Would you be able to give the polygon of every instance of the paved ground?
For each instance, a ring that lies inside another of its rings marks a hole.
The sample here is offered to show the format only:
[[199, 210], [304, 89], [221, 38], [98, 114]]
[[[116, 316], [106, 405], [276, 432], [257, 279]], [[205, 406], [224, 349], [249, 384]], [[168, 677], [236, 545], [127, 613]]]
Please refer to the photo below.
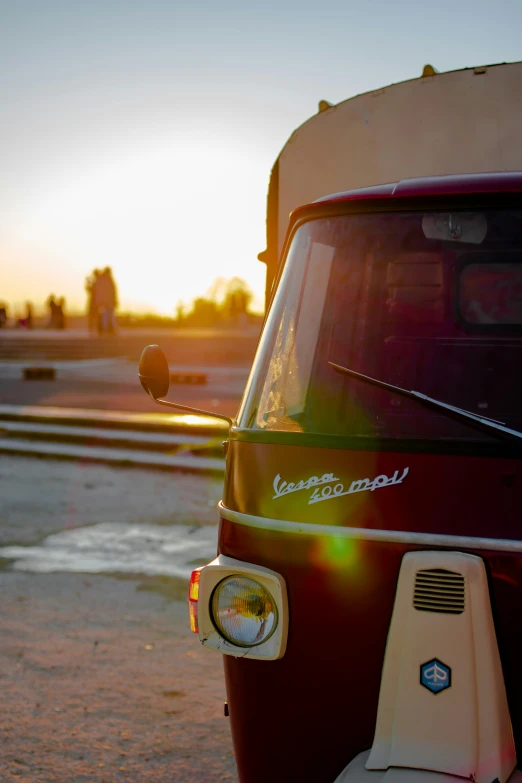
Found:
[[59, 463], [43, 459], [0, 456], [0, 546], [11, 544], [37, 544], [51, 534], [105, 522], [114, 524], [167, 526], [180, 525], [215, 525], [217, 521], [216, 504], [221, 496], [221, 480], [213, 477], [175, 472], [166, 473], [136, 469], [112, 468], [107, 466], [69, 462]]
[[24, 779], [36, 783], [111, 783], [118, 781], [169, 783], [200, 783], [236, 779], [228, 722], [223, 716], [224, 689], [220, 656], [203, 649], [187, 628], [186, 576], [195, 563], [211, 558], [215, 547], [215, 505], [221, 490], [218, 480], [183, 474], [166, 475], [152, 472], [0, 456], [0, 595], [0, 690], [0, 781]]
[[[56, 380], [23, 380], [22, 376], [24, 367], [35, 363], [20, 361], [0, 361], [0, 404], [37, 405], [148, 412], [166, 409], [156, 405], [144, 392], [137, 378], [138, 362], [115, 358], [78, 361], [56, 361], [42, 360], [37, 362], [38, 366], [53, 365], [56, 371]], [[249, 370], [249, 365], [231, 366], [192, 365], [191, 370], [206, 372], [208, 382], [203, 386], [172, 385], [168, 397], [172, 401], [199, 408], [208, 409], [233, 417], [237, 412]], [[184, 369], [177, 365], [171, 365], [171, 371]]]

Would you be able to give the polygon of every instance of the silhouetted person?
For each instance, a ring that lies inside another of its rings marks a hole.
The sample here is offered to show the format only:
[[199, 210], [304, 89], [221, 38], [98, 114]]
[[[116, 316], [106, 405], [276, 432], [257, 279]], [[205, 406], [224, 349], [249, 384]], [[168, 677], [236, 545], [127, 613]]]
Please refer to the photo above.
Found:
[[16, 319], [16, 328], [33, 329], [33, 318], [32, 305], [29, 301], [26, 304], [26, 316]]
[[55, 300], [54, 294], [51, 294], [49, 298], [47, 303], [49, 308], [50, 314], [50, 318], [48, 323], [47, 328], [57, 328], [57, 316], [58, 306]]
[[65, 300], [62, 296], [57, 305], [56, 316], [56, 329], [65, 329], [66, 324], [65, 313]]
[[92, 275], [86, 279], [85, 286], [88, 296], [87, 312], [88, 318], [88, 326], [91, 333], [96, 329], [100, 332], [99, 319], [99, 306], [97, 302], [97, 291], [98, 281], [101, 274], [100, 270], [94, 269]]
[[50, 320], [47, 328], [61, 329], [65, 329], [65, 314], [64, 316], [65, 300], [63, 297], [57, 302], [55, 300], [54, 294], [51, 294], [48, 301], [48, 306], [50, 310]]
[[31, 302], [27, 302], [26, 305], [26, 313], [25, 324], [26, 328], [31, 329], [32, 329], [34, 325], [33, 316], [33, 308]]
[[101, 319], [99, 319], [99, 331], [104, 332], [114, 332], [114, 316], [117, 305], [117, 292], [110, 267], [106, 267], [97, 279], [95, 290], [95, 300]]
[[7, 315], [7, 308], [4, 302], [0, 302], [0, 328], [2, 328], [6, 327], [8, 318]]

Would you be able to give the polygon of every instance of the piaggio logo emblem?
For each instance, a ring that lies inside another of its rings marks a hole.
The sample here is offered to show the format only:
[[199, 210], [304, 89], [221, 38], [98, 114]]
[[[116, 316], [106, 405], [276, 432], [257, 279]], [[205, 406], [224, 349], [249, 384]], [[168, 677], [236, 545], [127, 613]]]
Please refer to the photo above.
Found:
[[451, 668], [438, 659], [433, 659], [421, 665], [420, 670], [420, 684], [436, 695], [451, 686]]

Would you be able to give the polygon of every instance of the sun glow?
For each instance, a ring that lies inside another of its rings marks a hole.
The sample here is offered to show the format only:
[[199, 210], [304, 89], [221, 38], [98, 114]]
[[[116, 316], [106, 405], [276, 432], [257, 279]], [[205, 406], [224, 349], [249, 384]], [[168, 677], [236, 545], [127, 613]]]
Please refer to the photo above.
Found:
[[2, 295], [20, 301], [27, 299], [43, 302], [51, 291], [66, 296], [69, 308], [85, 309], [84, 279], [94, 267], [112, 266], [119, 288], [121, 310], [172, 314], [179, 300], [186, 303], [205, 292], [216, 278], [239, 276], [246, 280], [255, 293], [254, 307], [261, 308], [264, 288], [264, 267], [255, 256], [265, 247], [264, 217], [268, 169], [255, 159], [255, 151], [208, 144], [167, 142], [153, 146], [142, 144], [116, 150], [93, 163], [86, 161], [40, 184], [38, 188], [20, 199], [12, 219], [9, 235], [2, 238], [2, 255], [12, 261], [8, 279], [3, 281]]

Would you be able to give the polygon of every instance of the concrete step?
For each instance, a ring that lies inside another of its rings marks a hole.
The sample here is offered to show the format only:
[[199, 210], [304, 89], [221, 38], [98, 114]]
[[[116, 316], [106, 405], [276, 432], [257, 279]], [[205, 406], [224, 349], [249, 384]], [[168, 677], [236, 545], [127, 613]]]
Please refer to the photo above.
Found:
[[[71, 361], [0, 361], [0, 385], [4, 386], [16, 381], [23, 381], [27, 387], [45, 381], [49, 388], [49, 394], [58, 393], [66, 387], [78, 389], [80, 384], [82, 389], [88, 390], [94, 386], [98, 394], [102, 386], [108, 394], [116, 388], [121, 393], [132, 390], [142, 392], [138, 377], [138, 363], [116, 358], [114, 359], [95, 359]], [[171, 383], [171, 399], [175, 399], [181, 393], [186, 398], [188, 386], [190, 394], [200, 394], [211, 399], [234, 398], [240, 399], [244, 391], [250, 368], [246, 366], [239, 367], [229, 366], [218, 367], [206, 366], [190, 367], [178, 365], [170, 365]]]
[[225, 460], [209, 457], [158, 453], [147, 451], [139, 451], [134, 449], [93, 447], [74, 444], [55, 443], [0, 437], [0, 453], [7, 453], [28, 456], [34, 456], [68, 460], [74, 460], [115, 464], [120, 466], [150, 468], [169, 470], [178, 470], [190, 472], [207, 472], [223, 474], [225, 469]]
[[137, 361], [146, 345], [156, 343], [162, 347], [171, 362], [181, 364], [209, 364], [213, 365], [232, 364], [251, 365], [261, 328], [259, 324], [236, 329], [192, 329], [144, 330], [122, 329], [115, 335], [89, 335], [86, 331], [69, 330], [58, 332], [43, 329], [26, 332], [22, 330], [0, 330], [0, 359], [21, 359], [25, 360], [86, 359], [124, 357]]
[[52, 406], [38, 406], [32, 405], [24, 406], [0, 404], [0, 423], [9, 421], [41, 423], [92, 428], [163, 433], [195, 435], [214, 437], [226, 437], [228, 430], [226, 423], [214, 418], [189, 414], [163, 413], [143, 413], [83, 408], [72, 408]]
[[61, 459], [68, 459], [160, 469], [220, 473], [224, 472], [223, 444], [228, 432], [226, 424], [217, 420], [199, 416], [154, 413], [146, 414], [81, 409], [0, 405], [0, 453], [5, 453]]
[[91, 427], [59, 425], [38, 422], [0, 421], [0, 437], [19, 438], [26, 440], [62, 443], [74, 443], [91, 446], [98, 445], [113, 448], [125, 448], [170, 453], [182, 451], [196, 453], [203, 453], [207, 456], [221, 457], [223, 453], [223, 436], [216, 438], [210, 438], [196, 434], [149, 432]]

